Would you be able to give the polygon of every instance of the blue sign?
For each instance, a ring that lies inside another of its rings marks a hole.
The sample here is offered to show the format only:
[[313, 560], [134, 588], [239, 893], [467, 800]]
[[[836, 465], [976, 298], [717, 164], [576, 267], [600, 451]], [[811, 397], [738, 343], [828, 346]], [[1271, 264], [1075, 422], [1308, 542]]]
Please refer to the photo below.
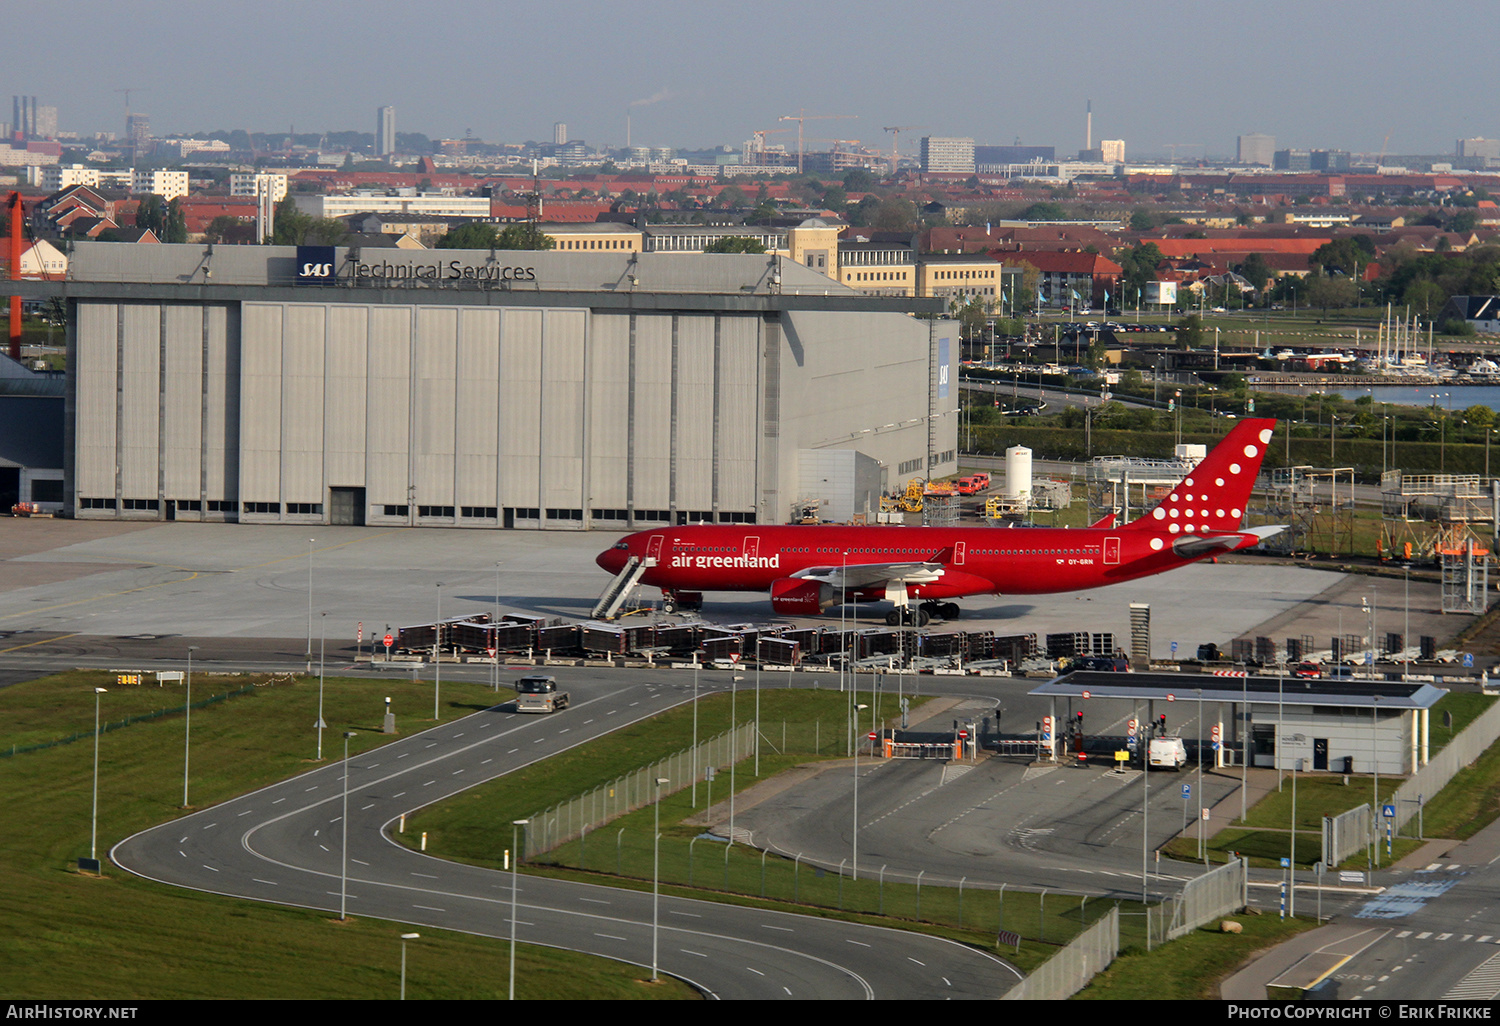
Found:
[[335, 280], [335, 248], [330, 246], [298, 246], [296, 253], [296, 279], [299, 283], [322, 284], [333, 284]]
[[1463, 656], [1462, 665], [1467, 668], [1472, 668], [1474, 665], [1474, 657], [1472, 653], [1464, 653]]
[[1183, 784], [1181, 788], [1181, 796], [1184, 801], [1190, 799], [1191, 791], [1191, 785], [1187, 784]]
[[1387, 804], [1382, 806], [1382, 815], [1388, 819], [1393, 819], [1395, 815], [1395, 805]]
[[1176, 641], [1172, 641], [1170, 646], [1172, 655], [1175, 655], [1177, 651], [1178, 647], [1178, 643]]

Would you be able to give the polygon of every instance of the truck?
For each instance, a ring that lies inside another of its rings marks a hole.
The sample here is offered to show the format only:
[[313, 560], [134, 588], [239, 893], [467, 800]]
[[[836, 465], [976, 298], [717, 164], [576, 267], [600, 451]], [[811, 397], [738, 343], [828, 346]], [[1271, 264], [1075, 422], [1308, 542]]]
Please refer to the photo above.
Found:
[[1180, 771], [1187, 761], [1185, 744], [1179, 736], [1151, 737], [1148, 742], [1148, 764], [1150, 768], [1170, 768], [1174, 771]]
[[988, 488], [991, 482], [990, 475], [984, 472], [980, 472], [957, 479], [955, 486], [957, 493], [961, 495], [973, 495]]
[[520, 678], [516, 683], [516, 711], [520, 713], [550, 713], [567, 708], [571, 700], [567, 692], [558, 690], [557, 682], [555, 677], [543, 675], [532, 675]]

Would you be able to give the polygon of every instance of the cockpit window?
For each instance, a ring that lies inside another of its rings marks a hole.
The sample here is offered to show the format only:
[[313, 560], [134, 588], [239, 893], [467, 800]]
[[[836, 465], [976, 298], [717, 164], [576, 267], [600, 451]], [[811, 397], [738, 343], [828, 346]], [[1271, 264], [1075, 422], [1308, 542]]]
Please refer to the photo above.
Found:
[[614, 549], [623, 550], [629, 550], [629, 545], [623, 541], [616, 543], [613, 547]]

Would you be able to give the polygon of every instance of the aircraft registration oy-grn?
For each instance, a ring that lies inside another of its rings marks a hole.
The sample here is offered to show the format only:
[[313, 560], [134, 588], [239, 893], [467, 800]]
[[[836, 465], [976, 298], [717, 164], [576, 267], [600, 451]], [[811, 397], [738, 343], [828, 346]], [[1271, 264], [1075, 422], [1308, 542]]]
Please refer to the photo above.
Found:
[[1272, 419], [1243, 419], [1158, 505], [1133, 522], [1116, 527], [1114, 514], [1087, 528], [1040, 528], [757, 525], [703, 525], [655, 528], [627, 535], [595, 561], [617, 578], [662, 589], [664, 612], [700, 601], [703, 591], [768, 592], [773, 609], [780, 614], [815, 615], [842, 601], [893, 601], [887, 623], [926, 623], [932, 615], [952, 620], [960, 614], [954, 599], [970, 595], [1037, 594], [1086, 590], [1165, 572], [1223, 552], [1251, 547], [1284, 529], [1281, 525], [1241, 529], [1245, 509], [1276, 422]]

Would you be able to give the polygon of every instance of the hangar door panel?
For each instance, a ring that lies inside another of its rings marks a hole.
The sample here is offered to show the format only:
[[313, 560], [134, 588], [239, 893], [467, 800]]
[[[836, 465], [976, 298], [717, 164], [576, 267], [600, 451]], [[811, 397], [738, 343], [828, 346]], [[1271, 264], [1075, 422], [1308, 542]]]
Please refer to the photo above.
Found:
[[676, 507], [691, 514], [712, 511], [714, 494], [715, 400], [715, 317], [680, 315], [677, 327], [677, 404], [675, 453]]

